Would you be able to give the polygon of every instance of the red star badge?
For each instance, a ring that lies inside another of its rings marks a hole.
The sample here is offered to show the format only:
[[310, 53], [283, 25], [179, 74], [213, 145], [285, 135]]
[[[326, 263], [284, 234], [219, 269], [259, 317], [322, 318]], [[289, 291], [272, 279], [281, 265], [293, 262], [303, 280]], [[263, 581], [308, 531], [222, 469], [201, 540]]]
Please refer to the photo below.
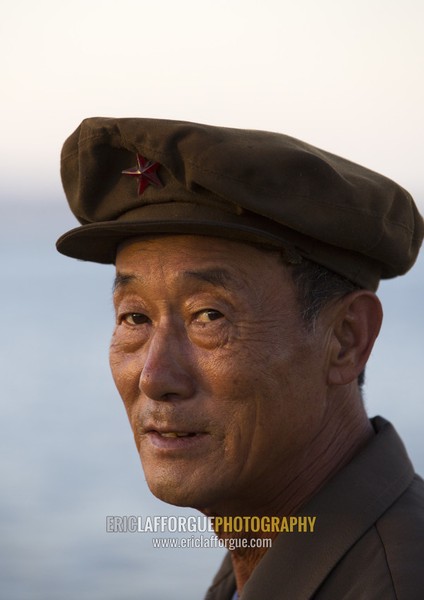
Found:
[[160, 165], [159, 163], [146, 159], [139, 154], [137, 154], [137, 166], [123, 171], [122, 174], [133, 176], [139, 178], [138, 194], [142, 195], [146, 188], [150, 185], [154, 185], [157, 187], [162, 187], [162, 184], [156, 172]]

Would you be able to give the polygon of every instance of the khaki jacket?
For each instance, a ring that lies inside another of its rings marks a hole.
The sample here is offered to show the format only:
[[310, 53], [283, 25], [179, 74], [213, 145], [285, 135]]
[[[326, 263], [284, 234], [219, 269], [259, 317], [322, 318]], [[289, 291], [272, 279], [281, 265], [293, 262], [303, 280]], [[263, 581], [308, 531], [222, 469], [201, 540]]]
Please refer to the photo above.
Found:
[[[402, 442], [391, 424], [377, 416], [372, 422], [377, 434], [357, 456], [337, 474], [299, 511], [299, 515], [317, 517], [313, 533], [280, 533], [244, 587], [240, 600], [424, 600], [424, 481], [415, 474]], [[230, 558], [227, 554], [204, 600], [231, 600], [236, 586]]]

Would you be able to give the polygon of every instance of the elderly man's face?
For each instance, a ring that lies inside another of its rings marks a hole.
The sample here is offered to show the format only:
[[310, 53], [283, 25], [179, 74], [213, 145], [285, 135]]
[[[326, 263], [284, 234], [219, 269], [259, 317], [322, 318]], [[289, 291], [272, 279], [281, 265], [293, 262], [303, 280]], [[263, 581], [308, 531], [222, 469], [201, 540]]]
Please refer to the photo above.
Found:
[[154, 494], [166, 502], [193, 507], [210, 512], [242, 513], [266, 506], [284, 485], [286, 468], [297, 461], [319, 431], [326, 416], [325, 388], [326, 338], [322, 331], [307, 332], [302, 323], [293, 285], [288, 270], [277, 254], [265, 252], [243, 243], [200, 236], [162, 236], [127, 244], [118, 253], [115, 297], [116, 325], [111, 345], [110, 360], [114, 379], [125, 404], [148, 484]]

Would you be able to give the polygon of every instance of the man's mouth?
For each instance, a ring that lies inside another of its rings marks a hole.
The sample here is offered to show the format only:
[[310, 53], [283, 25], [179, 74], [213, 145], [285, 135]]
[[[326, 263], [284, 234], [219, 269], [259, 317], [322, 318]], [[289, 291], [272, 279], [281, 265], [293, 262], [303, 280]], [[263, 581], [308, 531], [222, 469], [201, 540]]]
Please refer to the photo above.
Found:
[[156, 432], [162, 437], [171, 438], [188, 437], [192, 437], [198, 434], [192, 432], [186, 433], [188, 432]]
[[168, 430], [149, 428], [146, 432], [146, 437], [152, 445], [160, 449], [165, 450], [173, 451], [177, 450], [190, 449], [192, 450], [200, 444], [203, 444], [209, 436], [206, 431], [188, 431]]

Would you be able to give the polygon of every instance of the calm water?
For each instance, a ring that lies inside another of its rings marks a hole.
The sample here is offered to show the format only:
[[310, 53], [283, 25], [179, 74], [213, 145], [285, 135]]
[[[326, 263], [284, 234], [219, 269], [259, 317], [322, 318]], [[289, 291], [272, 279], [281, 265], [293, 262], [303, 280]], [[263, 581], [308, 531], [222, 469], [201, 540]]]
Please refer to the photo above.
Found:
[[[111, 292], [112, 268], [73, 261], [55, 253], [54, 240], [74, 223], [63, 208], [46, 203], [30, 207], [25, 205], [1, 206], [3, 230], [0, 248], [2, 258], [1, 365], [2, 374], [0, 463], [2, 487], [0, 502], [1, 542], [1, 597], [10, 600], [163, 600], [166, 596], [178, 600], [195, 600], [201, 598], [223, 554], [217, 550], [153, 550], [150, 534], [108, 534], [105, 530], [105, 515], [195, 514], [190, 511], [168, 506], [152, 497], [145, 484], [124, 412], [108, 371], [107, 350], [112, 324]], [[424, 259], [407, 277], [383, 285], [380, 294], [385, 307], [386, 322], [369, 368], [366, 401], [370, 414], [381, 414], [392, 420], [400, 431], [418, 470], [424, 472], [424, 446], [420, 429], [424, 417], [421, 378], [424, 363], [423, 336]]]

